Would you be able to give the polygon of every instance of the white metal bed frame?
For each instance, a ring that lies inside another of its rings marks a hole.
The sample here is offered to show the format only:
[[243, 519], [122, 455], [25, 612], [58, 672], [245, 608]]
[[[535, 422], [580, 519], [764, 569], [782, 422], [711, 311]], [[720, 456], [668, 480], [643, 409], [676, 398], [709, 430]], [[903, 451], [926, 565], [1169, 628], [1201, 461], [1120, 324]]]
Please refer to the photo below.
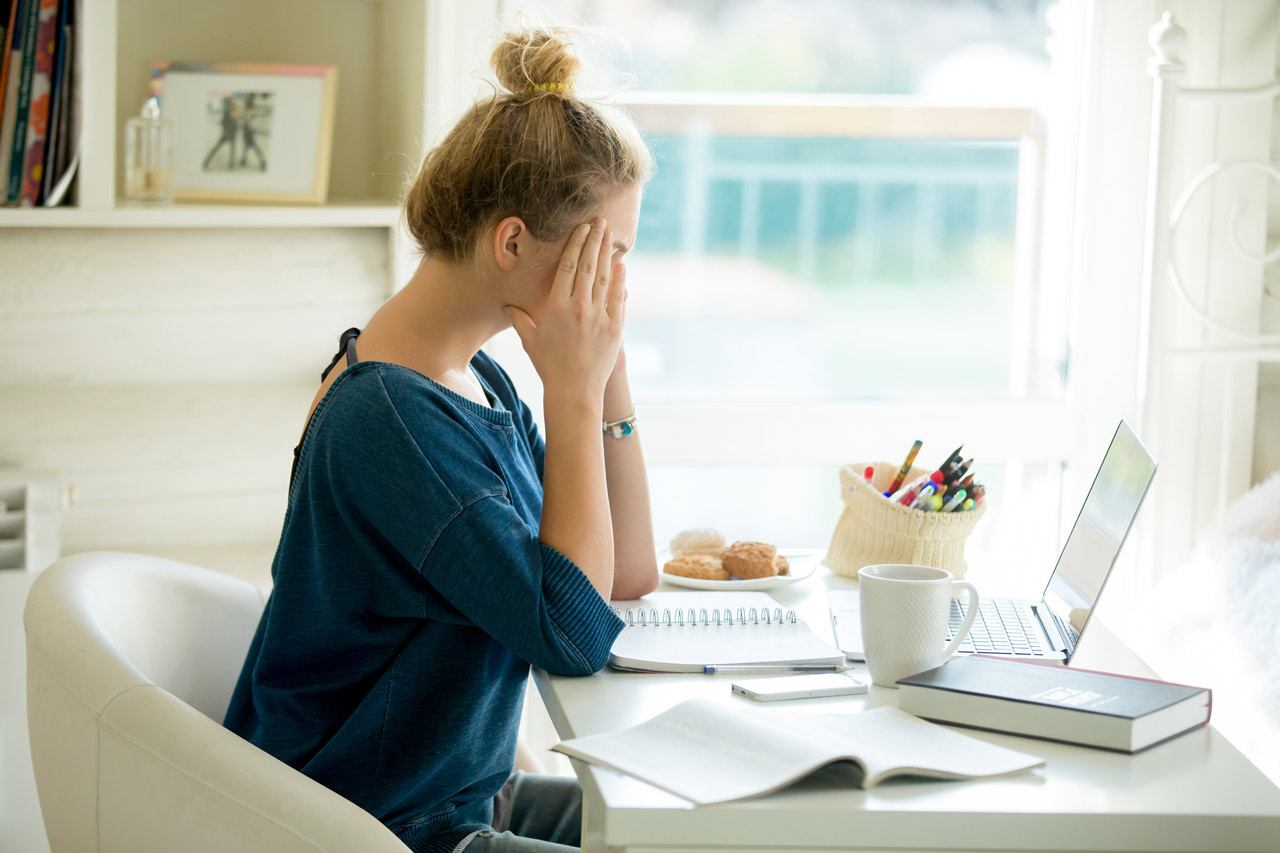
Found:
[[[1186, 288], [1172, 246], [1176, 241], [1178, 227], [1185, 209], [1201, 188], [1217, 175], [1230, 170], [1254, 170], [1280, 181], [1280, 170], [1275, 163], [1259, 160], [1229, 160], [1210, 163], [1186, 185], [1175, 204], [1169, 208], [1169, 175], [1173, 154], [1176, 101], [1239, 101], [1276, 98], [1280, 93], [1280, 78], [1254, 87], [1222, 88], [1192, 88], [1179, 84], [1186, 68], [1179, 55], [1187, 43], [1187, 33], [1167, 11], [1150, 30], [1149, 41], [1155, 53], [1147, 68], [1154, 79], [1149, 202], [1147, 217], [1147, 257], [1144, 266], [1144, 291], [1150, 293], [1162, 285], [1161, 274], [1165, 275], [1184, 306], [1204, 327], [1241, 344], [1234, 347], [1172, 347], [1159, 342], [1165, 353], [1205, 358], [1280, 361], [1280, 334], [1258, 334], [1233, 329], [1215, 320], [1199, 305]], [[1243, 206], [1243, 200], [1236, 200], [1227, 232], [1231, 247], [1242, 258], [1263, 265], [1280, 259], [1280, 248], [1257, 256], [1242, 246], [1235, 231]]]
[[[1250, 159], [1218, 160], [1207, 165], [1187, 183], [1175, 202], [1170, 206], [1170, 185], [1175, 143], [1175, 124], [1178, 101], [1227, 103], [1276, 98], [1280, 93], [1280, 78], [1250, 87], [1198, 88], [1180, 84], [1187, 68], [1179, 56], [1188, 43], [1188, 35], [1168, 10], [1150, 29], [1148, 41], [1154, 53], [1147, 66], [1153, 80], [1152, 115], [1143, 272], [1143, 299], [1149, 310], [1167, 281], [1184, 310], [1204, 328], [1231, 342], [1226, 345], [1175, 346], [1170, 338], [1170, 327], [1149, 315], [1144, 333], [1155, 337], [1142, 347], [1143, 359], [1167, 356], [1222, 362], [1280, 362], [1280, 335], [1239, 330], [1216, 320], [1188, 291], [1174, 250], [1182, 217], [1193, 198], [1213, 179], [1227, 172], [1254, 171], [1280, 182], [1280, 166], [1269, 161]], [[1245, 201], [1237, 196], [1226, 227], [1228, 245], [1241, 258], [1262, 266], [1280, 259], [1280, 248], [1257, 255], [1243, 246], [1237, 232]], [[1219, 512], [1227, 506], [1230, 491], [1226, 461], [1231, 455], [1231, 430], [1224, 428], [1221, 433], [1218, 497]], [[1232, 410], [1232, 388], [1229, 382], [1224, 387], [1223, 411]], [[1144, 390], [1151, 381], [1149, 361], [1141, 379]], [[1276, 298], [1267, 292], [1264, 283], [1261, 299]]]

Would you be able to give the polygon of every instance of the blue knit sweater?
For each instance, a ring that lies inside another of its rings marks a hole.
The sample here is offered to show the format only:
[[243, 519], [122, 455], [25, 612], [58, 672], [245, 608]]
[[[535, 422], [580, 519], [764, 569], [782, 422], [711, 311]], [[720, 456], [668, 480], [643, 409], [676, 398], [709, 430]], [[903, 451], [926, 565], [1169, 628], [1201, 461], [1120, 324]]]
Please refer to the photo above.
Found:
[[603, 667], [622, 623], [574, 562], [539, 541], [544, 442], [505, 373], [482, 352], [472, 362], [492, 405], [478, 405], [409, 368], [380, 362], [358, 362], [336, 379], [315, 410], [304, 439], [272, 572], [274, 584], [224, 721], [227, 727], [370, 812], [416, 851], [451, 850], [462, 837], [492, 821], [492, 799], [512, 771], [518, 725], [530, 663], [556, 674], [588, 675]]

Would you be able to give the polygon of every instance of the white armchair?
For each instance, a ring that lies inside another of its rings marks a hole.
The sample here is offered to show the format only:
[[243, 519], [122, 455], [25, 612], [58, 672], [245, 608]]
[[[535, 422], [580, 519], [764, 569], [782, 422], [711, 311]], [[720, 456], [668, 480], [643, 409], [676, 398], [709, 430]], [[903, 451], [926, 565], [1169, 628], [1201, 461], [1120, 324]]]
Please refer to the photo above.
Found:
[[32, 585], [23, 614], [27, 641], [27, 695], [31, 753], [44, 823], [53, 853], [90, 850], [113, 851], [314, 851], [318, 850], [403, 851], [408, 849], [372, 815], [224, 728], [220, 724], [266, 600], [266, 591], [252, 584], [186, 564], [137, 554], [97, 552], [66, 557], [43, 572]]

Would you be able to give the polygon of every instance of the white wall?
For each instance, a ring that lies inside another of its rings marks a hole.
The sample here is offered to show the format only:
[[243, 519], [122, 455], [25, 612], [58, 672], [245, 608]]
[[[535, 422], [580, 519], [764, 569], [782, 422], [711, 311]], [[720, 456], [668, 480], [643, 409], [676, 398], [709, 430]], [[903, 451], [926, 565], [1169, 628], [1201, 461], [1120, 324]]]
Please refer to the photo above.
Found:
[[291, 453], [310, 400], [343, 328], [363, 324], [390, 291], [388, 229], [255, 230], [5, 229], [0, 238], [0, 467], [53, 472], [63, 479], [71, 499], [60, 524], [64, 554], [92, 548], [134, 549], [179, 556], [175, 548], [260, 546], [253, 566], [221, 566], [261, 578], [283, 516]]

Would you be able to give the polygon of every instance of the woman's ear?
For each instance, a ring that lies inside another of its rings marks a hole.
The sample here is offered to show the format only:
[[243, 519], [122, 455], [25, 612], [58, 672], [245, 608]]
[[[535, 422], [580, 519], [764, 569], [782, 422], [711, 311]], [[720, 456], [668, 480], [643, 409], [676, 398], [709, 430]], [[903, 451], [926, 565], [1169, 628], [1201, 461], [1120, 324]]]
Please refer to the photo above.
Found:
[[493, 248], [495, 260], [499, 268], [507, 272], [514, 270], [518, 263], [525, 258], [531, 248], [529, 244], [531, 239], [528, 229], [519, 217], [507, 217], [499, 222], [495, 229]]

